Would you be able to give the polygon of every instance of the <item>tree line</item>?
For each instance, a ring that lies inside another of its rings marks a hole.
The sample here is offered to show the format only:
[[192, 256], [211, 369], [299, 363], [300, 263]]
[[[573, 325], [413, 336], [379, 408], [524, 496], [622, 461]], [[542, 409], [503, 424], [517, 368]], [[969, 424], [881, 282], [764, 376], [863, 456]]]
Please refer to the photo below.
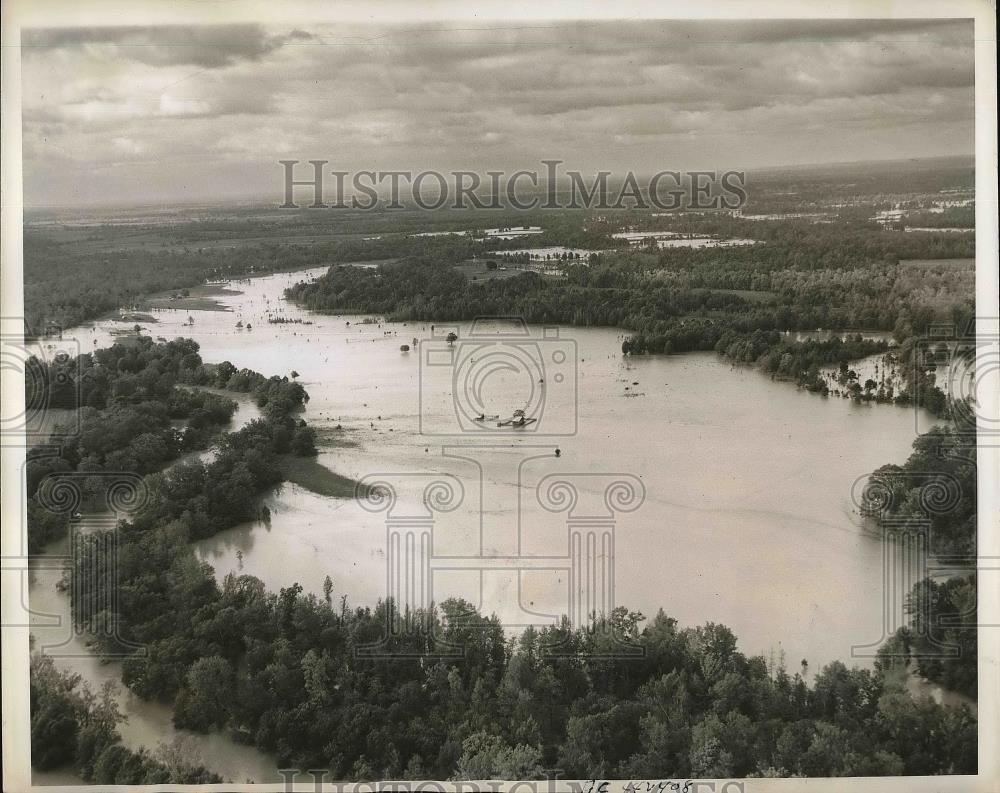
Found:
[[[73, 594], [73, 619], [92, 630], [99, 646], [142, 645], [123, 664], [123, 682], [135, 695], [171, 704], [176, 726], [204, 732], [222, 730], [277, 756], [282, 767], [327, 768], [337, 779], [543, 777], [553, 767], [570, 777], [922, 774], [972, 772], [976, 766], [976, 723], [969, 711], [913, 699], [902, 687], [899, 658], [886, 652], [871, 670], [848, 669], [838, 661], [827, 665], [808, 684], [806, 668], [789, 673], [783, 660], [742, 654], [731, 631], [718, 624], [685, 629], [661, 611], [651, 619], [621, 607], [577, 629], [565, 623], [511, 637], [499, 620], [458, 599], [442, 602], [426, 613], [401, 613], [392, 601], [354, 608], [330, 579], [320, 597], [295, 584], [274, 593], [250, 575], [228, 575], [219, 583], [209, 565], [197, 561], [189, 543], [255, 516], [256, 497], [281, 479], [274, 460], [291, 449], [299, 423], [270, 392], [289, 390], [271, 380], [222, 365], [195, 369], [203, 377], [260, 391], [271, 414], [219, 439], [212, 462], [187, 462], [145, 477], [150, 498], [117, 528], [117, 599], [110, 599], [105, 579], [85, 575], [100, 551], [96, 540], [84, 544]], [[88, 744], [83, 739], [93, 718], [66, 690], [69, 683], [38, 667], [33, 685], [37, 705], [31, 728], [41, 763], [73, 761], [88, 780], [136, 782], [167, 774], [149, 753], [129, 753], [107, 738]], [[200, 777], [204, 769], [173, 769], [174, 781]], [[391, 633], [388, 626], [405, 619], [418, 630]], [[101, 612], [98, 606], [114, 602], [116, 613]]]
[[[157, 344], [145, 336], [82, 355], [48, 362], [32, 357], [26, 367], [26, 402], [32, 409], [68, 411], [65, 429], [54, 428], [61, 438], [57, 450], [45, 443], [28, 451], [26, 468], [28, 545], [30, 553], [37, 553], [51, 540], [64, 535], [72, 515], [41, 506], [49, 500], [38, 489], [57, 487], [58, 475], [70, 473], [84, 500], [98, 496], [107, 483], [100, 473], [126, 472], [143, 475], [155, 473], [185, 453], [208, 448], [237, 409], [236, 402], [218, 394], [189, 386], [206, 386], [250, 395], [268, 420], [261, 423], [274, 435], [277, 454], [315, 455], [315, 430], [293, 416], [309, 398], [302, 385], [286, 377], [266, 377], [249, 369], [238, 369], [229, 362], [206, 366], [199, 356], [197, 343], [187, 338]], [[223, 446], [236, 442], [238, 435], [222, 435]]]
[[85, 782], [99, 785], [180, 784], [206, 784], [223, 782], [222, 778], [199, 765], [190, 763], [179, 749], [163, 748], [154, 753], [144, 748], [134, 751], [124, 746], [117, 728], [123, 719], [114, 696], [113, 683], [98, 694], [92, 691], [75, 675], [56, 669], [51, 658], [35, 654], [31, 660], [30, 674], [31, 732], [31, 765], [41, 770], [72, 767]]
[[898, 654], [914, 657], [919, 674], [950, 689], [975, 697], [977, 693], [977, 604], [975, 562], [977, 543], [977, 475], [975, 434], [950, 426], [936, 427], [915, 440], [912, 453], [903, 465], [889, 464], [876, 469], [870, 480], [869, 512], [881, 526], [890, 525], [895, 532], [920, 536], [926, 543], [926, 551], [933, 556], [962, 560], [969, 571], [943, 579], [927, 576], [915, 584], [907, 599], [908, 625], [897, 632], [889, 644]]

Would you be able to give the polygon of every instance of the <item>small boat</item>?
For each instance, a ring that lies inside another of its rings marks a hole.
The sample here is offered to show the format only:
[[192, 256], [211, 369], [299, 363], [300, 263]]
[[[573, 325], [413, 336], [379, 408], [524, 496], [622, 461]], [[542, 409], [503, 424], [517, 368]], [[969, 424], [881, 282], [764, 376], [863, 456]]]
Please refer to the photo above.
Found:
[[518, 428], [526, 426], [536, 422], [536, 418], [525, 417], [524, 410], [519, 409], [515, 410], [511, 418], [497, 423], [497, 427], [508, 426]]

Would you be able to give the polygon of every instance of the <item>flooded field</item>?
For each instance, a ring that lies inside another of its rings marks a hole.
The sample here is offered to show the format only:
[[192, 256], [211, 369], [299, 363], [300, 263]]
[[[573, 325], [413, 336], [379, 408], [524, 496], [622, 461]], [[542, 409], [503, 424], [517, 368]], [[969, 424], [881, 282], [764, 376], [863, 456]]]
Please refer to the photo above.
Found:
[[[432, 353], [450, 349], [441, 336], [451, 326], [311, 314], [282, 299], [284, 288], [323, 269], [231, 282], [218, 298], [227, 311], [156, 310], [144, 334], [194, 337], [206, 362], [228, 361], [266, 373], [298, 372], [311, 397], [304, 417], [325, 437], [342, 441], [321, 447], [319, 462], [345, 477], [387, 483], [395, 494], [392, 515], [361, 501], [325, 497], [288, 483], [265, 496], [271, 520], [241, 525], [195, 544], [195, 553], [221, 576], [234, 571], [258, 576], [273, 590], [296, 583], [319, 593], [328, 574], [354, 605], [371, 604], [391, 593], [414, 599], [462, 596], [514, 628], [548, 624], [575, 608], [599, 605], [568, 589], [574, 556], [566, 541], [575, 516], [544, 500], [545, 483], [555, 476], [568, 480], [582, 511], [604, 516], [612, 543], [587, 558], [608, 576], [600, 597], [652, 616], [660, 607], [686, 625], [722, 621], [737, 633], [742, 651], [808, 662], [810, 670], [834, 659], [867, 667], [883, 634], [883, 543], [858, 514], [855, 497], [867, 474], [887, 462], [904, 462], [916, 433], [914, 410], [813, 396], [707, 353], [625, 358], [620, 352], [623, 331], [606, 328], [527, 328], [530, 363], [542, 367], [540, 379], [515, 367], [492, 376], [471, 396], [458, 375], [466, 356], [505, 354], [524, 341], [503, 325], [486, 329], [457, 322], [452, 362], [436, 369]], [[451, 482], [458, 503], [434, 515], [426, 590], [418, 593], [396, 583], [390, 518], [425, 514], [424, 487], [431, 481]], [[167, 711], [123, 694], [126, 742], [149, 745], [175, 738]], [[267, 779], [268, 759], [217, 735], [207, 765], [224, 774], [237, 767]], [[498, 428], [469, 411], [508, 417], [518, 405], [541, 399], [541, 419], [533, 431]], [[31, 605], [67, 616], [68, 600], [48, 572], [32, 578]], [[95, 685], [118, 675], [115, 663], [102, 665], [85, 652], [58, 661]], [[101, 322], [75, 332], [82, 350], [111, 344], [117, 323]], [[636, 501], [609, 512], [608, 486], [628, 482]]]

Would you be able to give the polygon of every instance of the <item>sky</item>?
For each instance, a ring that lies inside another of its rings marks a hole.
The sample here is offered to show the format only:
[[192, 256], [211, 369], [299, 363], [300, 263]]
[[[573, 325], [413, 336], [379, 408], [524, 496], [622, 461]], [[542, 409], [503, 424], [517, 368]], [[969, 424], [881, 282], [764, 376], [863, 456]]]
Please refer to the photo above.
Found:
[[580, 171], [649, 174], [663, 169], [741, 168], [973, 154], [974, 135], [973, 25], [971, 20], [641, 21], [381, 26], [255, 26], [54, 28], [27, 30], [22, 34], [22, 108], [25, 205], [34, 206], [193, 202], [239, 197], [279, 197], [284, 184], [280, 159], [322, 159], [338, 170], [517, 169], [555, 158]]

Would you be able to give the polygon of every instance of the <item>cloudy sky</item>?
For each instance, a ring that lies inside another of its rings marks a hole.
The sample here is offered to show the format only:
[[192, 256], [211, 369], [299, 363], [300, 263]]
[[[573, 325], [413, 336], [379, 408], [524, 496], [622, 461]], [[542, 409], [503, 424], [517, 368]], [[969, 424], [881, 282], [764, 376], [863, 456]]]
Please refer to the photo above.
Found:
[[579, 170], [651, 173], [666, 168], [725, 168], [969, 154], [974, 150], [972, 21], [643, 22], [540, 23], [385, 27], [264, 27], [259, 26], [72, 28], [24, 31], [22, 44], [25, 204], [42, 205], [213, 200], [233, 196], [274, 196], [282, 190], [280, 159], [326, 159], [342, 170], [533, 168], [542, 158], [560, 158]]

